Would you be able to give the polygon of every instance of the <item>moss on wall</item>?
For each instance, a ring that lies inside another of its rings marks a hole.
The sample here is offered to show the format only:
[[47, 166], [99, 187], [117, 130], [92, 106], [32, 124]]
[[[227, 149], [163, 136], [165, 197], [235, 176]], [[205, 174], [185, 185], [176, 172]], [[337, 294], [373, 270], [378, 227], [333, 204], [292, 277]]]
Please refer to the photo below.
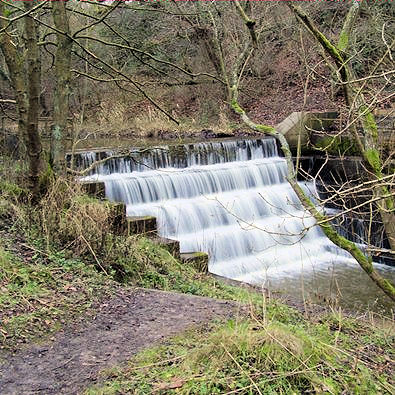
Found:
[[355, 156], [360, 154], [359, 150], [356, 143], [348, 136], [327, 136], [319, 139], [315, 144], [315, 148], [321, 151], [323, 150], [333, 155], [346, 155]]

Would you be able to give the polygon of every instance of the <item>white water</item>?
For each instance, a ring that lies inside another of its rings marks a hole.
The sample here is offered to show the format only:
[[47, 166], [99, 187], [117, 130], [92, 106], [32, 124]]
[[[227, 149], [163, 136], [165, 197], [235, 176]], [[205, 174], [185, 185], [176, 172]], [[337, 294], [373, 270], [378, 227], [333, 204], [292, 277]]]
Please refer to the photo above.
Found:
[[[114, 166], [99, 169], [98, 173], [85, 178], [104, 181], [109, 200], [126, 202], [128, 216], [151, 215], [157, 217], [158, 229], [161, 236], [179, 240], [182, 252], [204, 251], [210, 253], [209, 271], [222, 276], [251, 283], [260, 284], [268, 280], [305, 272], [327, 271], [335, 262], [355, 266], [355, 262], [349, 254], [338, 248], [326, 238], [310, 216], [302, 207], [298, 199], [285, 179], [287, 170], [285, 160], [278, 155], [274, 139], [267, 139], [213, 143], [204, 143], [183, 146], [183, 159], [175, 159], [167, 146], [145, 157], [137, 168], [127, 167], [125, 160]], [[309, 184], [305, 190], [314, 188]]]
[[[249, 140], [213, 142], [190, 144], [185, 144], [174, 146], [165, 145], [147, 150], [135, 149], [131, 149], [128, 156], [122, 158], [110, 159], [93, 170], [90, 174], [108, 175], [114, 173], [130, 173], [133, 171], [147, 171], [155, 169], [172, 168], [183, 168], [193, 166], [199, 166], [236, 161], [246, 161], [252, 159], [260, 159], [277, 155], [277, 147], [269, 139], [259, 139], [257, 140]], [[112, 151], [86, 151], [75, 154], [75, 165], [77, 168], [84, 169], [88, 167], [96, 161], [109, 157], [115, 153]], [[70, 154], [67, 160], [71, 160]]]

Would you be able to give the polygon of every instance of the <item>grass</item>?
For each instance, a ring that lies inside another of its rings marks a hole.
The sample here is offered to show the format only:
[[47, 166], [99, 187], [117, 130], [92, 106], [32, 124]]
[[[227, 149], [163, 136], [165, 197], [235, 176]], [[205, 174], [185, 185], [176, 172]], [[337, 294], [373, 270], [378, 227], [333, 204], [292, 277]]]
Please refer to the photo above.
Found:
[[[263, 316], [217, 324], [208, 330], [195, 330], [174, 338], [167, 344], [144, 351], [131, 360], [127, 366], [103, 372], [101, 384], [88, 389], [85, 395], [121, 394], [125, 393], [142, 394], [160, 393], [165, 394], [279, 394], [324, 393], [332, 394], [349, 393], [357, 394], [394, 393], [394, 382], [389, 361], [395, 356], [391, 345], [394, 340], [394, 330], [353, 321], [343, 317], [341, 330], [332, 325], [340, 318], [332, 315], [322, 318], [320, 323], [312, 323], [291, 309], [275, 302], [267, 304]], [[348, 326], [354, 329], [349, 333]]]
[[44, 261], [39, 257], [33, 255], [29, 261], [23, 261], [13, 254], [5, 250], [4, 241], [0, 244], [0, 348], [4, 350], [15, 350], [25, 343], [46, 338], [56, 331], [66, 322], [70, 321], [86, 312], [97, 302], [102, 298], [111, 294], [115, 288], [108, 278], [98, 272], [94, 267], [77, 260], [65, 259], [62, 255], [50, 256]]
[[254, 292], [252, 293], [246, 289], [225, 284], [225, 283], [203, 273], [199, 273], [194, 267], [182, 263], [176, 259], [165, 249], [158, 246], [146, 238], [136, 237], [130, 237], [124, 244], [125, 252], [117, 251], [118, 258], [116, 261], [117, 273], [114, 273], [115, 278], [126, 284], [130, 284], [146, 288], [153, 288], [163, 290], [223, 299], [247, 301], [255, 301], [259, 299], [259, 295]]

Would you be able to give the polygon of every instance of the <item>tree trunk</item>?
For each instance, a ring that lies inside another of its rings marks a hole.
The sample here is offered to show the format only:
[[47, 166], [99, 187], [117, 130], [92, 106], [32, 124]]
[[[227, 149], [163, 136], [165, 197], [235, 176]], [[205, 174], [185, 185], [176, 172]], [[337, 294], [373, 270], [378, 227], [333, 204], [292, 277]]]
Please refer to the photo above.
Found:
[[[230, 105], [233, 110], [247, 126], [254, 130], [264, 134], [273, 136], [279, 143], [287, 164], [288, 174], [287, 178], [291, 186], [306, 210], [308, 210], [325, 234], [334, 244], [347, 251], [354, 257], [361, 267], [384, 293], [395, 302], [395, 288], [393, 284], [384, 278], [377, 272], [374, 269], [371, 258], [366, 257], [362, 251], [352, 242], [338, 234], [324, 214], [319, 211], [297, 182], [297, 178], [293, 163], [291, 151], [285, 136], [280, 133], [272, 127], [254, 123], [248, 116], [242, 107], [238, 104], [238, 80], [239, 82], [238, 68], [234, 67], [230, 77], [231, 83], [229, 87], [231, 95]], [[306, 16], [306, 21], [317, 34], [318, 41], [324, 43], [329, 42], [324, 35], [313, 26], [310, 19], [304, 13], [303, 17]], [[333, 46], [328, 46], [334, 57], [339, 60], [341, 57], [337, 49]], [[254, 29], [254, 24], [247, 24], [252, 21], [247, 17], [241, 17], [249, 30]], [[251, 34], [251, 48], [256, 48], [254, 34]], [[239, 59], [243, 59], [246, 52], [239, 55]], [[343, 73], [347, 74], [347, 69], [343, 66]], [[236, 8], [239, 4], [236, 1]]]
[[[354, 124], [352, 128], [355, 140], [360, 149], [363, 160], [368, 170], [368, 175], [371, 180], [380, 183], [383, 176], [382, 173], [383, 166], [379, 148], [377, 144], [378, 138], [378, 130], [373, 113], [368, 107], [361, 91], [351, 82], [354, 78], [354, 74], [350, 64], [349, 59], [343, 56], [346, 52], [349, 41], [349, 36], [355, 20], [359, 13], [360, 5], [358, 1], [353, 1], [348, 13], [340, 35], [339, 42], [337, 47], [319, 30], [311, 19], [303, 10], [291, 3], [287, 3], [289, 8], [291, 9], [304, 26], [321, 45], [326, 53], [330, 56], [336, 65], [338, 67], [345, 96], [347, 106], [356, 119], [361, 119], [360, 123], [363, 131], [363, 138], [361, 138]], [[376, 205], [382, 219], [384, 227], [391, 249], [395, 251], [395, 227], [394, 200], [389, 190], [386, 186], [378, 186], [373, 188], [373, 195], [379, 199]]]
[[65, 140], [67, 131], [69, 110], [70, 83], [71, 77], [71, 59], [72, 41], [70, 37], [69, 21], [66, 9], [66, 1], [62, 0], [57, 0], [52, 2], [52, 13], [55, 27], [60, 32], [57, 32], [57, 46], [55, 58], [55, 68], [56, 82], [54, 96], [54, 111], [53, 115], [54, 121], [52, 129], [51, 142], [51, 163], [55, 172], [59, 173], [65, 170]]
[[[40, 106], [41, 65], [40, 60], [40, 54], [38, 44], [38, 35], [36, 23], [32, 18], [26, 16], [25, 21], [27, 73], [27, 90], [28, 106], [26, 136], [26, 142], [27, 154], [29, 158], [30, 168], [30, 172], [29, 176], [34, 197], [38, 196], [40, 192], [40, 177], [43, 170], [42, 151], [42, 147], [38, 129], [38, 121]], [[25, 11], [30, 11], [34, 4], [33, 2], [24, 2]]]
[[[28, 178], [28, 184], [33, 196], [33, 200], [37, 200], [40, 190], [41, 175], [44, 168], [41, 140], [38, 129], [40, 81], [41, 68], [39, 50], [37, 43], [37, 27], [33, 19], [29, 17], [24, 17], [25, 41], [25, 46], [26, 50], [24, 54], [19, 53], [12, 42], [9, 34], [6, 29], [8, 20], [0, 19], [0, 28], [5, 29], [0, 35], [0, 46], [5, 58], [14, 90], [18, 113], [18, 127], [21, 138], [25, 146], [28, 162], [29, 169]], [[24, 2], [25, 11], [29, 11], [34, 7], [34, 2]], [[0, 14], [4, 16], [4, 4], [0, 1]], [[25, 61], [27, 70], [25, 70]]]

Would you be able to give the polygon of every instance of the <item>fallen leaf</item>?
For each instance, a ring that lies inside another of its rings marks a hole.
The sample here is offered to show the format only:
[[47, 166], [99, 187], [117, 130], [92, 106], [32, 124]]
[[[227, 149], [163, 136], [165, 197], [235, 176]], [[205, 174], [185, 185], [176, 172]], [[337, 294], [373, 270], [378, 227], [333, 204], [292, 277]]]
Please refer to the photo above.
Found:
[[185, 380], [178, 378], [176, 378], [176, 377], [172, 379], [171, 382], [163, 383], [158, 383], [155, 388], [157, 391], [174, 389], [182, 387], [185, 383]]

